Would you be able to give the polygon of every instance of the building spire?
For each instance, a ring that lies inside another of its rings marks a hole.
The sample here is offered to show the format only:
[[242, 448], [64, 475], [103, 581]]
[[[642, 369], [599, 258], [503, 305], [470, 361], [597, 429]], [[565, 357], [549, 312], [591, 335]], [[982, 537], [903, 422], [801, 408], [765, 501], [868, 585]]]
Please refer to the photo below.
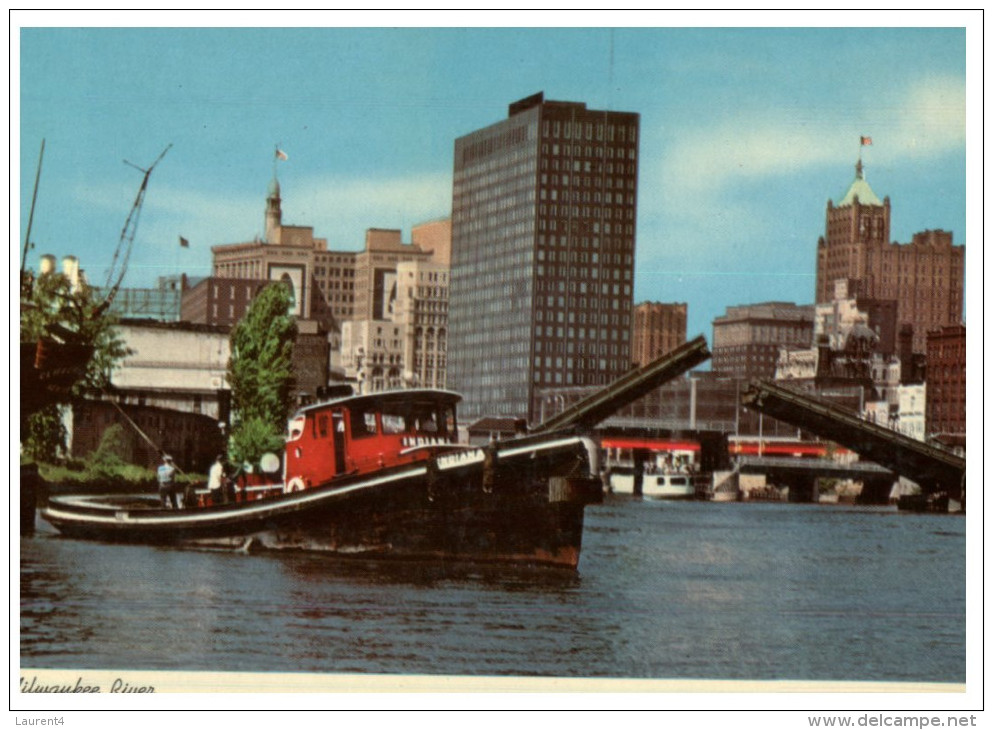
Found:
[[863, 147], [872, 145], [872, 138], [869, 136], [860, 136], [860, 141], [858, 157], [856, 168], [856, 180], [864, 180], [864, 178], [861, 153], [862, 154]]
[[265, 242], [270, 243], [280, 243], [281, 218], [281, 191], [277, 175], [277, 161], [289, 159], [286, 153], [281, 150], [277, 144], [275, 148], [273, 160], [273, 177], [268, 187], [265, 220]]
[[855, 167], [855, 177], [848, 190], [839, 203], [839, 206], [851, 205], [856, 201], [863, 205], [872, 205], [879, 206], [884, 204], [873, 191], [865, 179], [864, 168], [861, 153], [861, 145], [860, 150]]

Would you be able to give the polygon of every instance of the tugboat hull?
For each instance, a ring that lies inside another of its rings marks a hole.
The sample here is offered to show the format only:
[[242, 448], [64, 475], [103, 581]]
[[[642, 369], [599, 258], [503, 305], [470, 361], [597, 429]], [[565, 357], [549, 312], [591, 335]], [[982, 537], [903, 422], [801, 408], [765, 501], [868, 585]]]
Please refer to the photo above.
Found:
[[603, 497], [599, 480], [590, 477], [586, 439], [570, 438], [534, 442], [496, 452], [496, 458], [489, 461], [481, 448], [368, 476], [342, 479], [323, 486], [238, 503], [185, 510], [161, 509], [151, 497], [53, 497], [41, 516], [67, 536], [107, 541], [237, 549], [307, 550], [349, 557], [509, 563], [577, 568], [580, 553], [584, 506]]

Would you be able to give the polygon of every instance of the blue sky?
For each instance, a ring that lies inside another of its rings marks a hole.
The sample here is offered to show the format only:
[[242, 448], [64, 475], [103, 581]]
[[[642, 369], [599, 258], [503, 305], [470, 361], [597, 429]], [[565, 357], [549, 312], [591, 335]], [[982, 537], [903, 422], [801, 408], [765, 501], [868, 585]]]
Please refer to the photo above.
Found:
[[[642, 129], [635, 299], [689, 302], [689, 335], [711, 335], [711, 321], [730, 305], [769, 300], [813, 301], [816, 239], [823, 234], [827, 199], [839, 200], [853, 178], [861, 134], [874, 140], [863, 152], [867, 179], [878, 195], [892, 198], [892, 239], [906, 243], [914, 232], [934, 227], [953, 231], [955, 243], [967, 243], [970, 231], [966, 219], [966, 28], [955, 28], [430, 28], [36, 28], [59, 18], [15, 15], [11, 43], [20, 43], [20, 139], [20, 247], [42, 138], [47, 141], [29, 265], [42, 253], [76, 254], [93, 282], [101, 283], [142, 175], [121, 160], [147, 166], [170, 142], [173, 147], [152, 176], [126, 285], [148, 286], [162, 273], [208, 274], [211, 245], [248, 240], [260, 234], [275, 143], [290, 155], [279, 167], [285, 223], [309, 225], [335, 249], [359, 250], [367, 228], [401, 228], [450, 214], [452, 154], [454, 138], [505, 118], [508, 103], [541, 90], [548, 98], [586, 102], [591, 107], [640, 112]], [[914, 18], [962, 26], [969, 16], [947, 13]], [[850, 14], [808, 16], [829, 26], [859, 21]], [[884, 23], [913, 22], [900, 14], [883, 14]], [[289, 15], [280, 21], [306, 25], [307, 17]], [[192, 243], [188, 250], [177, 246], [180, 234]]]

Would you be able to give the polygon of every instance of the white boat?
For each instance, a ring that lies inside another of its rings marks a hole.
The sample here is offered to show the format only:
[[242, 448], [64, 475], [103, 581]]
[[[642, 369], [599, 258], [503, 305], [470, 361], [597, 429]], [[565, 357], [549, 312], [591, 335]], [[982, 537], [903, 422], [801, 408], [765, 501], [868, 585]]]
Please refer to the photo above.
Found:
[[[696, 499], [696, 489], [691, 476], [685, 473], [653, 473], [642, 475], [642, 496], [647, 498], [664, 499]], [[626, 471], [613, 471], [610, 478], [610, 489], [615, 494], [634, 494], [634, 474]]]

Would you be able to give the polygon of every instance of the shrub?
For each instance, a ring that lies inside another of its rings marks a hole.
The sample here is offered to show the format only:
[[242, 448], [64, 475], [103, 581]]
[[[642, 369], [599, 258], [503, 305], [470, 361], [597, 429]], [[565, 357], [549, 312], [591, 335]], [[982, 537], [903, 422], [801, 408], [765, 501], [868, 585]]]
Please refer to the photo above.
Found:
[[127, 435], [122, 425], [118, 424], [112, 424], [104, 432], [99, 445], [85, 460], [85, 470], [102, 470], [115, 469], [125, 465], [129, 450], [129, 445]]
[[61, 407], [57, 404], [53, 403], [31, 414], [27, 420], [27, 433], [22, 435], [22, 446], [24, 455], [31, 459], [41, 462], [53, 462], [59, 459], [65, 451], [67, 432], [62, 419]]
[[238, 424], [233, 430], [229, 444], [229, 457], [232, 463], [237, 464], [248, 463], [256, 467], [262, 455], [268, 452], [280, 453], [286, 444], [283, 435], [261, 417], [253, 417]]

